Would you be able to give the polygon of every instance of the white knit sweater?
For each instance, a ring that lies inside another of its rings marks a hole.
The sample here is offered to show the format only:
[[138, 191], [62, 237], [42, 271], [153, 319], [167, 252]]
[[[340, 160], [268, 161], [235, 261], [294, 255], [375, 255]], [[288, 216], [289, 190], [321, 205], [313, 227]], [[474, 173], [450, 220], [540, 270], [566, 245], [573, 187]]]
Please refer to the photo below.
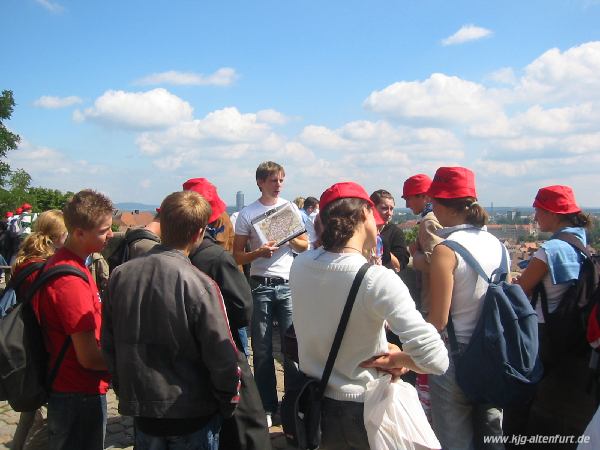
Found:
[[[426, 373], [443, 374], [448, 366], [448, 354], [439, 334], [431, 324], [425, 322], [417, 310], [406, 286], [393, 271], [381, 266], [371, 266], [367, 272], [359, 290], [328, 385], [324, 396], [338, 400], [362, 402], [366, 384], [379, 376], [376, 370], [358, 367], [361, 362], [388, 350], [384, 326], [386, 321], [403, 343], [403, 348]], [[357, 272], [366, 261], [362, 255], [355, 253], [340, 254], [327, 252], [322, 249], [315, 249], [300, 254], [293, 263], [290, 274], [290, 284], [293, 302], [293, 320], [298, 341], [300, 367], [308, 376], [321, 377], [350, 288]]]

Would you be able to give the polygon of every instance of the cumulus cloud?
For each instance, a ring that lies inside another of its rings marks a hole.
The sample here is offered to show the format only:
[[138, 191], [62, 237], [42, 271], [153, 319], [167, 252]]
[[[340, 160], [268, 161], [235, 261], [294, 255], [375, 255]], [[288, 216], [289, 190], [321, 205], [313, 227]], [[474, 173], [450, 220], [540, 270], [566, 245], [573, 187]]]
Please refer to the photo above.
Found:
[[423, 81], [403, 81], [397, 82], [379, 91], [373, 91], [364, 102], [364, 107], [369, 110], [395, 118], [430, 121], [439, 121], [449, 123], [465, 123], [494, 120], [502, 114], [502, 106], [483, 85], [454, 76], [450, 76], [440, 73], [434, 73], [427, 79]]
[[517, 78], [513, 69], [509, 67], [505, 67], [497, 70], [489, 74], [486, 78], [490, 80], [501, 84], [512, 85], [516, 84]]
[[57, 2], [53, 2], [49, 0], [35, 0], [37, 4], [41, 5], [43, 7], [47, 10], [53, 13], [59, 13], [63, 11], [64, 7]]
[[446, 38], [442, 39], [441, 43], [445, 46], [461, 44], [467, 42], [477, 40], [488, 37], [492, 35], [492, 31], [488, 29], [470, 24], [463, 26], [456, 32], [452, 35]]
[[538, 101], [547, 103], [561, 101], [584, 101], [593, 98], [600, 100], [600, 41], [594, 41], [570, 48], [563, 52], [556, 48], [550, 49], [525, 67], [523, 76], [519, 81], [515, 92], [517, 101]]
[[40, 185], [62, 190], [78, 191], [84, 187], [89, 186], [90, 180], [101, 178], [107, 175], [108, 170], [106, 166], [91, 163], [83, 159], [75, 159], [63, 152], [46, 146], [38, 146], [23, 137], [17, 150], [9, 152], [7, 158], [12, 169], [21, 168], [31, 175], [33, 186]]
[[110, 90], [106, 92], [94, 102], [94, 106], [83, 111], [78, 110], [74, 111], [74, 120], [79, 121], [89, 120], [116, 127], [134, 129], [143, 129], [164, 128], [192, 118], [193, 109], [189, 103], [161, 88], [144, 92], [130, 92]]
[[52, 96], [43, 96], [34, 101], [34, 106], [42, 108], [51, 109], [55, 109], [62, 108], [82, 103], [82, 98], [75, 96], [60, 97]]
[[264, 109], [266, 110], [261, 110], [256, 113], [257, 116], [257, 120], [275, 125], [283, 125], [289, 122], [289, 118], [280, 112], [273, 109]]
[[199, 73], [187, 72], [169, 71], [151, 74], [136, 81], [135, 84], [142, 85], [158, 85], [162, 84], [175, 85], [197, 85], [202, 86], [206, 85], [219, 86], [228, 86], [234, 83], [238, 77], [236, 71], [232, 68], [225, 67], [219, 69], [212, 74], [206, 75]]

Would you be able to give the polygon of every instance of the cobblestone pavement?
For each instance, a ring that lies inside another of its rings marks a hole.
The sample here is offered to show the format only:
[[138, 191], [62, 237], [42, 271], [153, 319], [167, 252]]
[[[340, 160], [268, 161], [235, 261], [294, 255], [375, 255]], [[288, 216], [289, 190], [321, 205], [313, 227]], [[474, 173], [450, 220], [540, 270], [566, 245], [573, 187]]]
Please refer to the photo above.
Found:
[[[117, 411], [117, 400], [112, 390], [107, 394], [108, 414], [105, 448], [110, 449], [133, 449], [133, 421], [131, 417], [120, 416]], [[13, 411], [6, 402], [0, 402], [0, 450], [9, 448], [19, 420], [19, 413]], [[33, 430], [26, 448], [30, 450], [46, 449], [47, 445], [45, 414], [45, 409], [36, 419]], [[275, 425], [269, 429], [273, 450], [291, 450], [295, 448], [287, 445], [281, 427], [278, 423], [278, 416], [274, 416]], [[283, 372], [281, 364], [281, 355], [279, 351], [280, 345], [275, 338], [273, 343], [276, 354], [276, 364], [278, 390], [283, 388]], [[279, 391], [280, 399], [283, 392]], [[273, 333], [275, 337], [280, 333]]]

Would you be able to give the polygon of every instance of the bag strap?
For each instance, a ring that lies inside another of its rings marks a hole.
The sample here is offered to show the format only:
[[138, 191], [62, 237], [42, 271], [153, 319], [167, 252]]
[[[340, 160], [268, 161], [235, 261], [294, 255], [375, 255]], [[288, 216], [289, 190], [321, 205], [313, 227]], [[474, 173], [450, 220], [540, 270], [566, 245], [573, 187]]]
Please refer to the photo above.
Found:
[[591, 259], [591, 255], [587, 249], [583, 244], [581, 240], [571, 233], [565, 232], [559, 232], [552, 238], [561, 240], [569, 244], [574, 247], [586, 256], [586, 257]]
[[30, 275], [39, 270], [45, 265], [44, 261], [40, 262], [33, 263], [20, 270], [17, 275], [13, 276], [8, 283], [5, 289], [6, 290], [10, 288], [14, 289], [16, 291], [24, 280], [30, 276]]
[[371, 264], [366, 262], [359, 270], [356, 275], [352, 285], [343, 311], [340, 320], [333, 342], [325, 367], [323, 374], [321, 378], [317, 395], [319, 400], [323, 397], [331, 373], [340, 347], [351, 312], [359, 289], [363, 279]]
[[[492, 274], [489, 278], [480, 264], [464, 246], [456, 241], [446, 240], [440, 243], [448, 247], [460, 255], [470, 267], [474, 269], [478, 275], [489, 283], [503, 281], [505, 281], [509, 270], [508, 265], [508, 261], [504, 245], [500, 242], [502, 258], [500, 266], [492, 272]], [[447, 329], [451, 350], [451, 354], [455, 359], [459, 353], [458, 342], [456, 336], [451, 314], [449, 312], [448, 316]]]
[[[78, 276], [87, 282], [89, 282], [87, 275], [82, 271], [73, 266], [66, 264], [59, 264], [47, 270], [40, 273], [28, 291], [23, 301], [24, 304], [30, 303], [37, 291], [44, 285], [51, 280], [59, 276], [68, 275]], [[50, 390], [53, 383], [71, 342], [71, 336], [68, 335], [60, 350], [54, 365], [49, 372], [47, 379], [47, 389]]]

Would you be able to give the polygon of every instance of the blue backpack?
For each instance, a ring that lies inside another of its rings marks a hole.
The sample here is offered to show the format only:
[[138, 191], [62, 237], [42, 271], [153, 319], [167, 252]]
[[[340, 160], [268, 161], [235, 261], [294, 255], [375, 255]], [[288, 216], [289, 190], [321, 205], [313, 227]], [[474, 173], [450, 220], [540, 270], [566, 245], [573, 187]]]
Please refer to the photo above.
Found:
[[452, 357], [455, 364], [456, 382], [473, 403], [488, 403], [501, 407], [528, 401], [534, 394], [536, 384], [542, 379], [543, 371], [538, 354], [539, 345], [537, 316], [524, 292], [520, 286], [506, 282], [508, 271], [508, 262], [504, 246], [502, 246], [502, 259], [501, 266], [493, 272], [490, 278], [468, 250], [456, 241], [445, 240], [443, 244], [455, 251], [489, 284], [484, 300], [481, 314], [466, 349], [460, 354], [451, 315], [449, 315], [447, 327]]

